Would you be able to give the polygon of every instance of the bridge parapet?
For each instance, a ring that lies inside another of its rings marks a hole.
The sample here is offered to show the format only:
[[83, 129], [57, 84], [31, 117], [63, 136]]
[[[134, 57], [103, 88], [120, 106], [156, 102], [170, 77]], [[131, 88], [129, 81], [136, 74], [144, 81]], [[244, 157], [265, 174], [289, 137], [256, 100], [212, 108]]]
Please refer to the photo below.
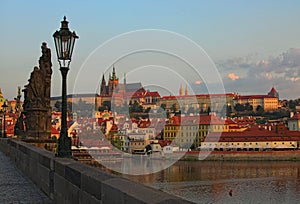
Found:
[[166, 193], [120, 177], [116, 175], [110, 174], [94, 167], [81, 163], [72, 159], [62, 158], [57, 158], [53, 153], [18, 140], [10, 139], [0, 139], [0, 151], [4, 152], [16, 165], [26, 175], [47, 195], [56, 203], [131, 203], [190, 203], [190, 202]]

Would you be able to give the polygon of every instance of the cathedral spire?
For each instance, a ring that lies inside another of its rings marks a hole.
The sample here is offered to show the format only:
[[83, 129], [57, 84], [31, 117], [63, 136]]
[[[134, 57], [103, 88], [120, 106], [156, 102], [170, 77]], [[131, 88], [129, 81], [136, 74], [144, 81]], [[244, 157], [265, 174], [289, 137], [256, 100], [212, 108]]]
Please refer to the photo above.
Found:
[[117, 78], [115, 68], [113, 64], [112, 80], [116, 80]]
[[183, 84], [180, 84], [179, 93], [180, 96], [183, 96], [184, 95], [184, 91], [182, 85]]
[[188, 86], [186, 84], [185, 93], [186, 96], [189, 95], [188, 88]]
[[100, 91], [100, 95], [105, 95], [106, 93], [106, 83], [105, 78], [103, 73], [102, 79]]

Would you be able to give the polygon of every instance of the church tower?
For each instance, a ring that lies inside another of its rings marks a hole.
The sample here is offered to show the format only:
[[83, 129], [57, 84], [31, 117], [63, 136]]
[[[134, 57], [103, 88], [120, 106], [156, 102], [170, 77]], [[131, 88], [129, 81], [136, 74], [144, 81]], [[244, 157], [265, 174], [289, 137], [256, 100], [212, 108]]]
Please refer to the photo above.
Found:
[[274, 85], [270, 91], [269, 93], [268, 91], [268, 95], [274, 97], [278, 98], [279, 100], [279, 95], [278, 91], [274, 88]]
[[186, 96], [189, 95], [188, 88], [188, 86], [186, 84], [185, 93]]
[[103, 73], [103, 75], [101, 85], [100, 91], [100, 95], [104, 96], [104, 95], [108, 94], [106, 92], [106, 83], [105, 78]]
[[180, 96], [184, 96], [184, 90], [182, 86], [182, 84], [180, 84], [179, 93]]
[[114, 90], [118, 85], [119, 84], [119, 80], [116, 75], [115, 67], [113, 65], [113, 70], [112, 75], [109, 80], [108, 85], [108, 95], [112, 95]]

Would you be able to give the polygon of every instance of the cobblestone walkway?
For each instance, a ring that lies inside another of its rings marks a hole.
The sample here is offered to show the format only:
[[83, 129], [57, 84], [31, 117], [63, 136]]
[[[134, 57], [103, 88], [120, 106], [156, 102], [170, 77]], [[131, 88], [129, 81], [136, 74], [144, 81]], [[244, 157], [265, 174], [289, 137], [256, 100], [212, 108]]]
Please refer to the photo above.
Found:
[[0, 151], [0, 204], [7, 204], [5, 203], [14, 204], [28, 204], [35, 203], [37, 204], [52, 203], [50, 199], [39, 189], [35, 186], [31, 180], [27, 177], [18, 169], [15, 166], [6, 155]]

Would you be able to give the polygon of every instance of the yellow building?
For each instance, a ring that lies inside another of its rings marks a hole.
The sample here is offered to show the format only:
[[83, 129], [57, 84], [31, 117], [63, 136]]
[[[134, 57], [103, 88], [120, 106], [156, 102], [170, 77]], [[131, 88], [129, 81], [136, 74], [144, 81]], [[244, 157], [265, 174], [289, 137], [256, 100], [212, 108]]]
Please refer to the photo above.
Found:
[[239, 104], [237, 103], [244, 105], [248, 103], [248, 104], [252, 106], [254, 111], [256, 111], [257, 107], [260, 106], [265, 110], [263, 111], [270, 111], [277, 110], [278, 108], [278, 98], [276, 97], [271, 96], [267, 95], [252, 95], [240, 96], [240, 95], [234, 98], [234, 104]]
[[175, 116], [170, 119], [164, 128], [164, 140], [174, 141], [173, 142], [182, 148], [189, 148], [192, 146], [196, 148], [201, 145], [201, 141], [211, 132], [229, 132], [229, 126], [225, 122], [225, 120], [221, 120], [218, 116], [212, 115], [199, 115], [197, 116]]
[[176, 96], [166, 96], [162, 97], [159, 103], [160, 107], [163, 103], [166, 107], [166, 109], [172, 109], [173, 106], [175, 106], [177, 110], [182, 109], [180, 110], [186, 111], [191, 107], [198, 111], [198, 113], [201, 109], [203, 111], [207, 111], [209, 107], [212, 111], [217, 110], [221, 110], [223, 107], [225, 105], [233, 107], [233, 99], [235, 98], [236, 94], [230, 93], [226, 93], [228, 94], [204, 94]]
[[129, 145], [129, 152], [135, 154], [145, 154], [145, 148], [149, 143], [150, 145], [150, 141], [146, 134], [142, 133], [130, 133], [129, 135], [128, 133]]
[[288, 149], [299, 149], [300, 132], [296, 131], [289, 131], [284, 125], [270, 126], [264, 126], [256, 125], [258, 126], [253, 126], [242, 132], [224, 132], [220, 134], [210, 133], [202, 143], [200, 148], [203, 150], [231, 151], [257, 151], [273, 149], [277, 150]]

